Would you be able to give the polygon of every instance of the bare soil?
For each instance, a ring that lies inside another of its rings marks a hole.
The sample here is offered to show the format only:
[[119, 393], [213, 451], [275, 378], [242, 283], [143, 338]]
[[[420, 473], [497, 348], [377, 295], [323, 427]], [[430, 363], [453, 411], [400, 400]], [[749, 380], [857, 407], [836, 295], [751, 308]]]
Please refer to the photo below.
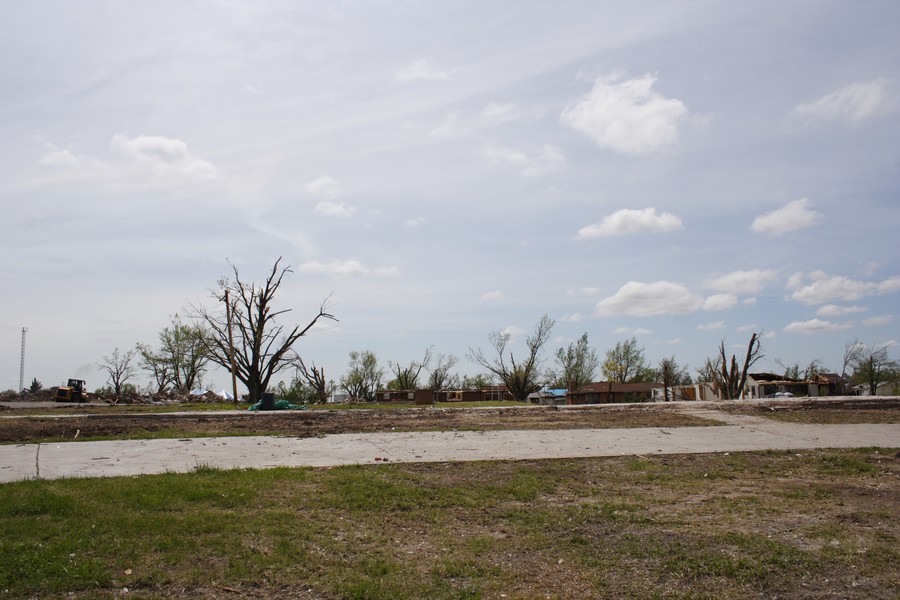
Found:
[[[187, 436], [274, 435], [310, 437], [341, 433], [409, 431], [565, 429], [692, 426], [715, 425], [719, 422], [693, 416], [659, 405], [634, 405], [626, 407], [590, 407], [560, 410], [553, 407], [372, 409], [251, 412], [157, 413], [112, 414], [106, 413], [58, 416], [28, 416], [0, 419], [0, 443], [17, 443], [66, 439], [142, 437], [168, 431]], [[7, 410], [3, 416], [15, 415], [16, 410]], [[90, 407], [84, 405], [83, 412], [91, 411]]]
[[[34, 408], [3, 408], [0, 424], [0, 443], [21, 443], [75, 439], [257, 435], [310, 437], [341, 433], [406, 431], [585, 429], [721, 425], [718, 421], [687, 414], [692, 405], [648, 404], [561, 407], [421, 408], [327, 409], [259, 412], [244, 411], [154, 412], [128, 412], [139, 407], [99, 405], [65, 405], [41, 410], [45, 414], [33, 415]], [[821, 401], [705, 404], [703, 408], [732, 413], [757, 415], [790, 422], [832, 424], [847, 423], [900, 423], [900, 398], [872, 400]]]

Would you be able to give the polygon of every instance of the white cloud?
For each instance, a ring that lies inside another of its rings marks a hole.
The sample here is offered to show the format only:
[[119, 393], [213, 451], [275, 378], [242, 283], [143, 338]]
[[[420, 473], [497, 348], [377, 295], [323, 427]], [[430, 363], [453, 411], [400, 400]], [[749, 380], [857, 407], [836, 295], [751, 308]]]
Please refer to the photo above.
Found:
[[329, 199], [334, 199], [340, 196], [338, 181], [327, 175], [323, 175], [312, 181], [308, 182], [304, 185], [305, 192], [310, 195], [315, 197]]
[[659, 340], [654, 343], [660, 345], [677, 345], [682, 343], [682, 338], [673, 338], [666, 340]]
[[570, 322], [574, 323], [576, 322], [580, 322], [586, 319], [586, 315], [579, 313], [571, 313], [573, 314], [564, 315], [558, 319], [562, 322]]
[[622, 326], [624, 327], [619, 327], [614, 330], [614, 334], [619, 335], [649, 335], [653, 331], [645, 328], [636, 328], [626, 327]]
[[322, 333], [329, 333], [338, 332], [342, 330], [340, 326], [331, 321], [327, 320], [319, 319], [311, 328]]
[[198, 179], [211, 179], [218, 176], [218, 169], [209, 161], [193, 156], [188, 149], [187, 145], [183, 140], [161, 136], [147, 136], [141, 135], [131, 139], [118, 133], [111, 140], [110, 147], [150, 167], [156, 175], [161, 176], [181, 175], [188, 176]]
[[586, 135], [600, 146], [622, 154], [635, 156], [652, 154], [677, 142], [679, 123], [688, 115], [688, 110], [680, 100], [665, 98], [651, 89], [657, 78], [650, 74], [620, 82], [616, 74], [595, 79], [593, 89], [561, 113], [561, 122]]
[[495, 163], [504, 163], [519, 169], [521, 174], [525, 176], [535, 176], [558, 170], [566, 163], [566, 159], [561, 150], [556, 146], [546, 144], [537, 150], [534, 154], [530, 156], [516, 150], [506, 148], [491, 144], [480, 148], [479, 155]]
[[508, 335], [511, 337], [515, 337], [523, 334], [526, 332], [523, 328], [516, 326], [512, 325], [505, 328], [501, 333], [504, 335]]
[[880, 345], [886, 348], [890, 348], [898, 346], [898, 341], [896, 340], [890, 339]]
[[622, 286], [616, 294], [600, 301], [596, 306], [595, 313], [600, 316], [617, 315], [642, 316], [649, 316], [691, 313], [701, 308], [704, 303], [704, 298], [692, 293], [683, 285], [666, 281], [662, 281], [651, 283], [644, 283], [631, 281]]
[[865, 319], [861, 322], [865, 326], [878, 326], [885, 325], [889, 323], [893, 320], [893, 317], [889, 315], [883, 315]]
[[600, 223], [590, 225], [582, 228], [578, 231], [577, 238], [582, 239], [650, 232], [667, 232], [682, 228], [682, 220], [676, 216], [668, 213], [657, 214], [655, 208], [651, 207], [642, 210], [622, 209], [604, 217]]
[[870, 82], [851, 84], [813, 102], [799, 105], [794, 109], [793, 114], [809, 123], [831, 120], [846, 120], [857, 122], [867, 119], [884, 111], [888, 105], [888, 99], [884, 89], [888, 80], [882, 77]]
[[830, 276], [820, 270], [805, 275], [798, 273], [792, 276], [788, 283], [788, 289], [792, 290], [791, 299], [810, 305], [838, 301], [855, 301], [868, 296], [890, 293], [900, 291], [900, 277], [895, 276], [880, 282], [865, 282], [854, 280], [841, 276]]
[[738, 298], [731, 294], [718, 294], [707, 297], [703, 304], [703, 310], [708, 311], [713, 311], [728, 310], [734, 307], [738, 303]]
[[326, 264], [313, 261], [305, 263], [299, 266], [298, 271], [302, 273], [315, 274], [323, 274], [341, 276], [365, 276], [369, 275], [384, 276], [395, 276], [399, 275], [399, 268], [395, 266], [371, 268], [356, 260], [336, 260]]
[[325, 216], [331, 216], [345, 218], [351, 217], [355, 212], [355, 208], [351, 206], [347, 206], [343, 203], [334, 202], [329, 200], [325, 200], [316, 204], [314, 208], [314, 213]]
[[79, 165], [81, 161], [72, 154], [69, 150], [61, 149], [55, 149], [44, 154], [39, 158], [38, 163], [47, 166], [60, 166], [67, 167]]
[[867, 310], [865, 307], [857, 306], [844, 306], [832, 304], [826, 304], [817, 309], [816, 314], [818, 316], [830, 317], [841, 316], [863, 312]]
[[421, 225], [425, 222], [425, 218], [420, 216], [408, 219], [404, 222], [405, 226], [411, 228], [419, 227]]
[[769, 270], [748, 270], [746, 271], [735, 271], [721, 276], [708, 279], [704, 284], [706, 288], [725, 293], [740, 294], [759, 294], [765, 287], [770, 282], [774, 279], [776, 275], [775, 271]]
[[748, 297], [750, 298], [746, 298], [743, 302], [744, 305], [752, 306], [757, 304], [758, 300], [756, 297]]
[[753, 331], [757, 329], [757, 325], [755, 324], [747, 324], [749, 325], [745, 325], [737, 327], [736, 330], [738, 332], [742, 332]]
[[503, 298], [503, 294], [502, 291], [491, 291], [483, 293], [480, 297], [481, 300], [498, 300]]
[[447, 79], [449, 74], [446, 71], [440, 70], [432, 66], [429, 61], [422, 59], [413, 62], [399, 70], [396, 74], [397, 79], [404, 82], [421, 81], [435, 81]]
[[769, 212], [755, 218], [751, 227], [752, 232], [776, 236], [814, 225], [821, 221], [822, 214], [808, 208], [809, 201], [807, 197], [787, 203], [784, 207]]
[[490, 118], [505, 116], [514, 113], [516, 110], [516, 105], [511, 103], [502, 104], [494, 102], [490, 102], [483, 110], [481, 115]]
[[69, 150], [58, 146], [48, 141], [43, 141], [43, 145], [46, 151], [37, 161], [39, 165], [52, 168], [69, 170], [70, 172], [76, 171], [83, 175], [86, 171], [93, 170], [94, 175], [102, 173], [109, 174], [109, 167], [102, 161], [96, 157], [83, 155], [77, 155]]
[[725, 321], [717, 321], [717, 322], [705, 324], [701, 324], [697, 326], [697, 331], [707, 331], [720, 330], [725, 328]]
[[832, 332], [851, 328], [853, 324], [847, 323], [837, 324], [816, 319], [805, 321], [799, 321], [793, 322], [786, 326], [784, 330], [792, 333], [811, 334]]

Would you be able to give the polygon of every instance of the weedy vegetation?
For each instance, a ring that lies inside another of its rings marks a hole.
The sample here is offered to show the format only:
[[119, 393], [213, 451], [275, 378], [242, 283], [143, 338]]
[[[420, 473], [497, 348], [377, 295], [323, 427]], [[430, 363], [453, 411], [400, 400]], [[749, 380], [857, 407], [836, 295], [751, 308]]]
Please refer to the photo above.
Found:
[[895, 598], [900, 596], [900, 521], [900, 462], [896, 450], [864, 449], [511, 462], [390, 465], [321, 469], [221, 470], [200, 464], [193, 473], [123, 478], [17, 482], [0, 486], [0, 591], [3, 598], [119, 598], [159, 598], [298, 597], [371, 599], [384, 598], [723, 598], [788, 597]]

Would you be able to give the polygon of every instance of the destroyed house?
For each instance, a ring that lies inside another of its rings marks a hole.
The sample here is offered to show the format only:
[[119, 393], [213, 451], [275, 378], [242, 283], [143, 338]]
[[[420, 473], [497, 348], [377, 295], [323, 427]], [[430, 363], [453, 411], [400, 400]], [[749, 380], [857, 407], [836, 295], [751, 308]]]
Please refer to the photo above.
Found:
[[621, 383], [595, 382], [581, 388], [571, 394], [573, 404], [621, 403], [636, 402], [647, 402], [653, 400], [653, 390], [662, 388], [662, 384], [654, 383]]

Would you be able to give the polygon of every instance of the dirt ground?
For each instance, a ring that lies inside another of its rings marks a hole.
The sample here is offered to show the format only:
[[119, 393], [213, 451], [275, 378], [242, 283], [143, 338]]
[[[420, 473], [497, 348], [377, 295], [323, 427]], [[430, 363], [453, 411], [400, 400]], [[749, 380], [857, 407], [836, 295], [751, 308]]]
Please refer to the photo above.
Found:
[[[717, 423], [677, 412], [649, 406], [624, 409], [594, 407], [575, 410], [558, 410], [552, 407], [468, 408], [439, 409], [429, 408], [365, 410], [321, 410], [230, 413], [175, 413], [95, 414], [72, 416], [35, 416], [0, 420], [0, 443], [81, 438], [140, 436], [165, 431], [204, 436], [227, 435], [275, 435], [310, 437], [341, 433], [404, 431], [459, 430], [566, 429], [656, 426], [697, 426]], [[15, 415], [14, 409], [2, 412], [4, 416]]]
[[[508, 430], [699, 426], [722, 424], [687, 414], [677, 405], [655, 404], [606, 405], [559, 409], [550, 407], [457, 408], [400, 408], [255, 412], [149, 413], [108, 413], [109, 407], [77, 406], [81, 414], [73, 415], [68, 407], [57, 416], [51, 408], [46, 415], [0, 419], [0, 443], [19, 443], [75, 439], [146, 437], [162, 436], [273, 435], [309, 437], [340, 433], [451, 430]], [[719, 409], [808, 422], [896, 422], [900, 416], [900, 405], [889, 403], [879, 407], [838, 404], [756, 406], [739, 408], [733, 405], [722, 405]], [[8, 409], [1, 412], [4, 417], [13, 416], [22, 410]]]

